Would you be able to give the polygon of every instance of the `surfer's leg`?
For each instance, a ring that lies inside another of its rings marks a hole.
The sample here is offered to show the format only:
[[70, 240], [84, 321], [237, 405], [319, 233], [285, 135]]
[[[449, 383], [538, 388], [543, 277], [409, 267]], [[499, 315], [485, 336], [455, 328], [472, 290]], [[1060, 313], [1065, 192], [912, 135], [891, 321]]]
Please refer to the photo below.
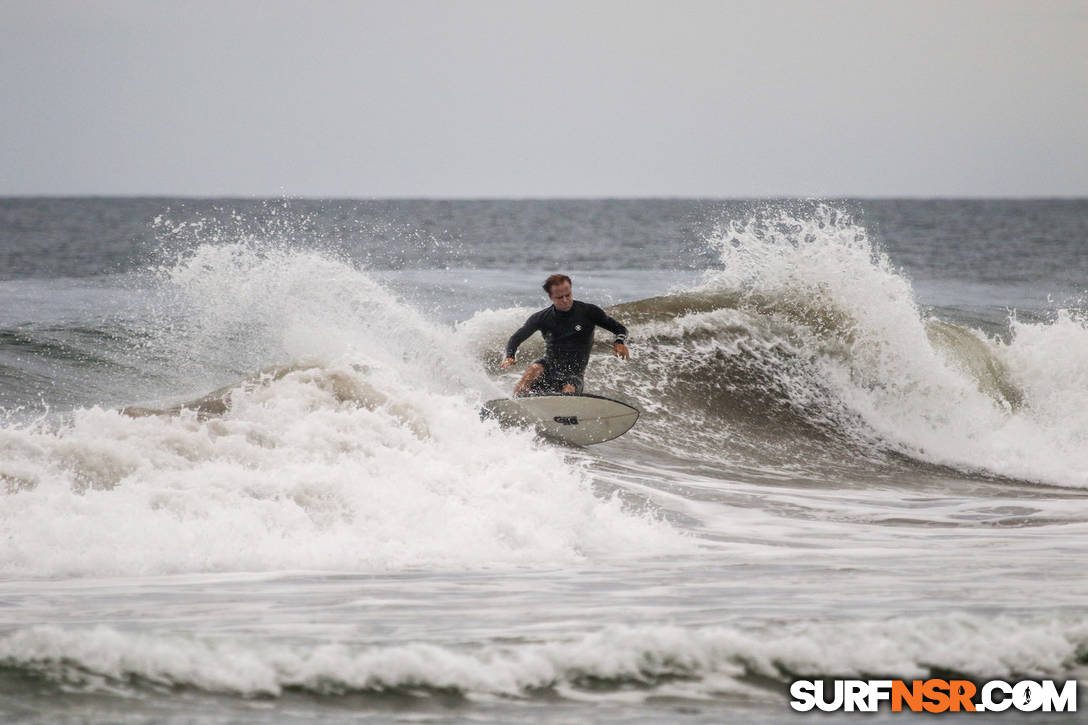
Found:
[[544, 368], [542, 364], [534, 362], [527, 369], [525, 373], [516, 385], [513, 393], [515, 397], [527, 395], [531, 390], [533, 386], [544, 373]]

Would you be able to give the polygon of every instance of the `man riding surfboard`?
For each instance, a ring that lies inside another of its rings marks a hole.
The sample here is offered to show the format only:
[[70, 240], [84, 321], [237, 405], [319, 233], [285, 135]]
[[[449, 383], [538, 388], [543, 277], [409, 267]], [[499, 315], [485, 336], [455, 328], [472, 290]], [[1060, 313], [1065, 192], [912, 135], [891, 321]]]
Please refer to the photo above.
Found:
[[542, 285], [552, 302], [551, 306], [531, 315], [521, 327], [509, 339], [501, 365], [504, 369], [514, 365], [517, 348], [536, 331], [540, 331], [546, 343], [545, 356], [532, 362], [514, 389], [514, 396], [563, 393], [582, 393], [584, 372], [589, 360], [595, 327], [600, 326], [614, 334], [613, 354], [622, 359], [629, 359], [629, 352], [626, 346], [628, 331], [624, 326], [609, 316], [598, 306], [573, 299], [571, 278], [562, 274], [552, 274]]

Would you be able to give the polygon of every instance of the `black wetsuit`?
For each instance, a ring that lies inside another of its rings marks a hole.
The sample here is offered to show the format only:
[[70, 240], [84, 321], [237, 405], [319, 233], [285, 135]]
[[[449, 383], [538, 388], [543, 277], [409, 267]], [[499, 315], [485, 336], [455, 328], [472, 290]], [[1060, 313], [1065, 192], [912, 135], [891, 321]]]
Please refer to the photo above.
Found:
[[506, 346], [506, 358], [513, 358], [520, 344], [537, 331], [541, 332], [546, 344], [546, 353], [544, 357], [534, 361], [544, 366], [544, 372], [532, 387], [532, 393], [558, 393], [567, 384], [573, 385], [577, 393], [581, 393], [583, 385], [582, 377], [589, 360], [596, 326], [601, 326], [616, 335], [616, 343], [626, 342], [628, 331], [624, 326], [609, 316], [599, 306], [575, 300], [570, 310], [563, 312], [556, 309], [553, 305], [530, 316], [522, 327], [511, 336]]

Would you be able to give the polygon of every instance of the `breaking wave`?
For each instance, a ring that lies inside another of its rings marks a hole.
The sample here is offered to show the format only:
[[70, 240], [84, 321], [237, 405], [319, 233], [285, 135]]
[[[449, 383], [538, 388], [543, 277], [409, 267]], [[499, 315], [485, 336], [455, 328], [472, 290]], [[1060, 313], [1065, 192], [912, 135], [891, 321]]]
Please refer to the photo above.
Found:
[[0, 570], [9, 575], [45, 576], [296, 569], [369, 571], [551, 564], [603, 557], [690, 550], [691, 544], [645, 505], [596, 494], [582, 465], [522, 431], [505, 431], [479, 419], [478, 401], [498, 391], [470, 357], [449, 342], [449, 331], [430, 323], [350, 264], [317, 254], [231, 245], [202, 247], [164, 273], [162, 296], [172, 300], [167, 322], [132, 355], [174, 359], [179, 380], [238, 376], [237, 370], [261, 370], [209, 394], [184, 396], [181, 401], [148, 401], [125, 409], [81, 408], [58, 420], [45, 418], [0, 428], [0, 485], [6, 493], [0, 513]]
[[[776, 209], [718, 229], [709, 242], [719, 253], [720, 265], [694, 287], [609, 308], [616, 317], [631, 322], [634, 358], [630, 365], [616, 364], [602, 345], [588, 379], [599, 380], [606, 393], [632, 396], [648, 413], [632, 436], [680, 455], [725, 464], [800, 465], [849, 457], [884, 459], [889, 455], [969, 473], [1081, 488], [1088, 485], [1088, 320], [1081, 310], [1058, 310], [1050, 320], [1029, 322], [1011, 318], [1005, 335], [951, 320], [918, 305], [910, 283], [852, 217], [818, 204], [807, 215]], [[484, 350], [495, 350], [525, 310], [485, 311], [463, 325], [463, 334]]]
[[[478, 419], [479, 402], [505, 394], [514, 378], [496, 368], [503, 341], [528, 310], [484, 310], [452, 329], [430, 321], [367, 274], [334, 255], [252, 244], [207, 244], [158, 271], [157, 308], [132, 343], [127, 364], [168, 361], [173, 374], [170, 396], [132, 401], [124, 410], [91, 407], [0, 427], [0, 522], [10, 534], [0, 542], [0, 570], [12, 575], [49, 576], [292, 569], [373, 570], [556, 563], [590, 558], [692, 551], [693, 539], [661, 519], [652, 498], [619, 490], [589, 460]], [[805, 216], [778, 210], [719, 229], [710, 241], [721, 261], [697, 286], [611, 308], [632, 327], [633, 360], [620, 363], [601, 344], [588, 376], [591, 391], [632, 399], [645, 413], [637, 427], [620, 442], [632, 464], [652, 467], [667, 456], [703, 471], [792, 470], [835, 481], [847, 466], [922, 465], [1069, 487], [1088, 487], [1088, 326], [1083, 310], [1062, 310], [1047, 322], [1011, 319], [1005, 335], [993, 335], [918, 306], [909, 282], [849, 216], [819, 205]]]

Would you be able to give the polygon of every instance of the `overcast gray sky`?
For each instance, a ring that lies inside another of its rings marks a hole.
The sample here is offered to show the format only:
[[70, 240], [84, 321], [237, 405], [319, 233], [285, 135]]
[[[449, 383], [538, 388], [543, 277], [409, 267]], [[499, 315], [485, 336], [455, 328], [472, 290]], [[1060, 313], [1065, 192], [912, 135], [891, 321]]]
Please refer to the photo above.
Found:
[[297, 1], [0, 0], [0, 194], [97, 194], [484, 197], [673, 196], [1088, 196], [1088, 3], [1083, 0], [946, 0], [676, 1]]

